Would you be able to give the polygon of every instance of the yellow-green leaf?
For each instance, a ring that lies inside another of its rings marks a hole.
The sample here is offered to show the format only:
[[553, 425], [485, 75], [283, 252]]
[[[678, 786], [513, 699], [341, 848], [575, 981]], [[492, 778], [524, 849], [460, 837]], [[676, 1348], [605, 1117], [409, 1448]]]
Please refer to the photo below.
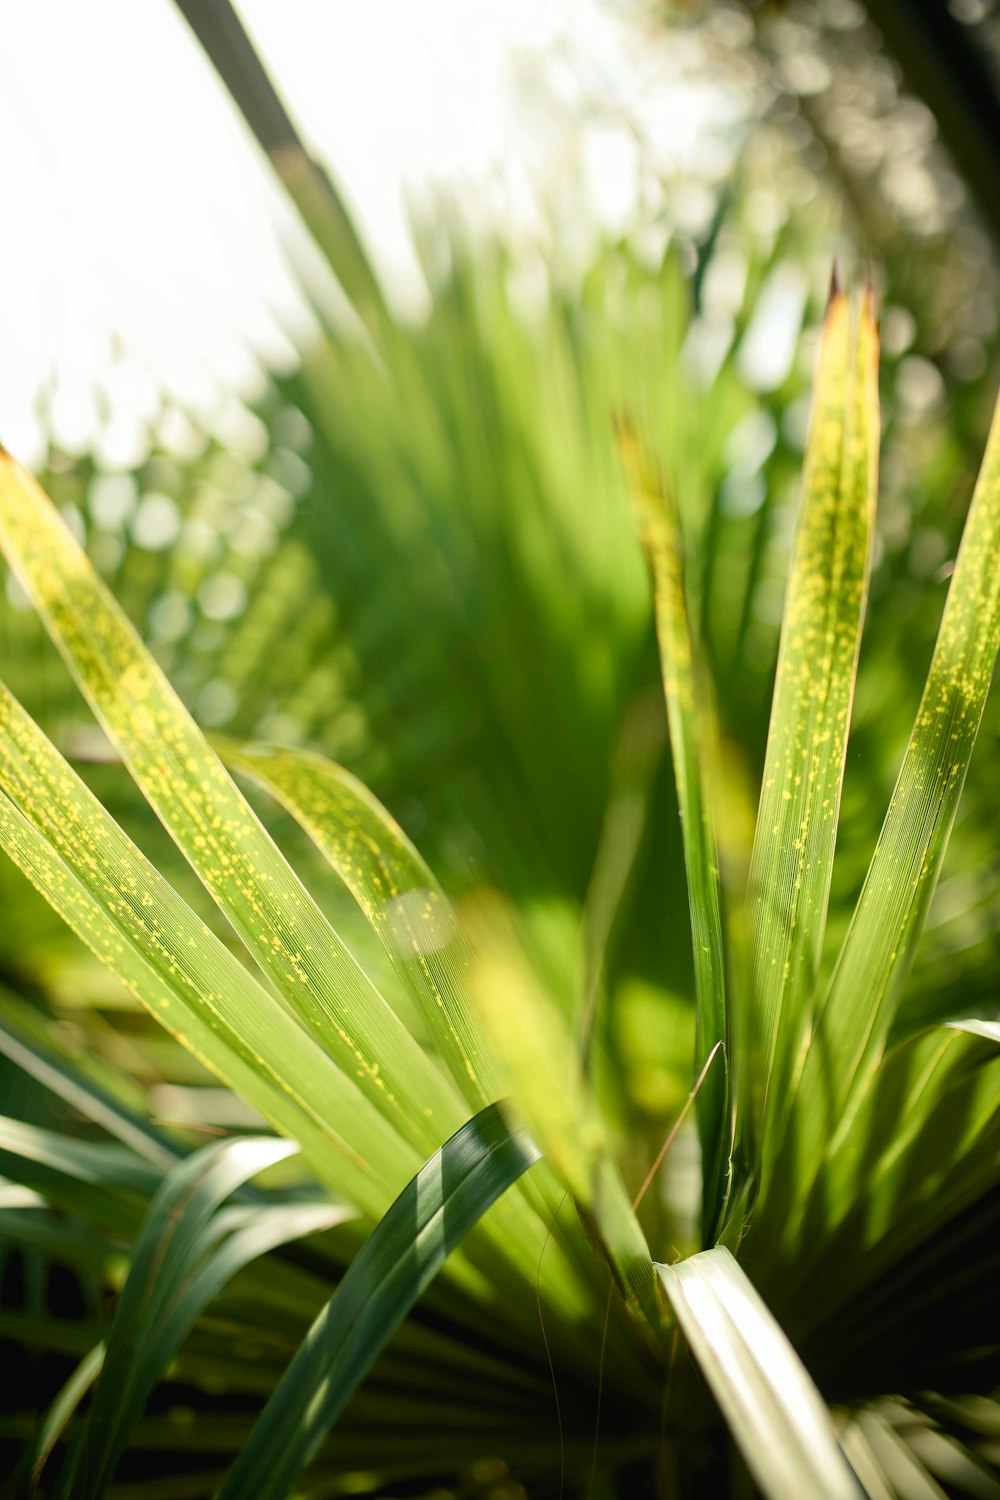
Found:
[[722, 1054], [706, 1075], [696, 1103], [704, 1163], [703, 1215], [706, 1237], [710, 1236], [722, 1210], [727, 1191], [732, 1140], [729, 1104], [728, 1072], [730, 1051], [713, 778], [719, 767], [716, 726], [706, 679], [698, 670], [686, 600], [679, 519], [671, 491], [646, 460], [635, 433], [626, 423], [619, 423], [619, 445], [628, 475], [641, 539], [648, 558], [653, 580], [656, 624], [687, 875], [696, 985], [696, 1071], [700, 1070], [721, 1042]]
[[573, 1197], [587, 1232], [600, 1248], [629, 1310], [652, 1343], [659, 1340], [661, 1325], [650, 1253], [614, 1160], [600, 1114], [586, 1084], [580, 1058], [567, 1022], [540, 984], [517, 938], [509, 910], [495, 897], [480, 896], [466, 911], [477, 957], [476, 995], [506, 1069], [509, 1096], [516, 1112], [539, 1145], [558, 1178]]
[[225, 762], [272, 794], [307, 832], [347, 886], [383, 944], [395, 968], [449, 1062], [454, 1079], [475, 1110], [501, 1096], [500, 1074], [487, 1036], [470, 1003], [473, 975], [473, 956], [448, 899], [426, 863], [394, 819], [365, 786], [341, 766], [314, 752], [237, 744], [220, 739], [215, 742]]
[[419, 1158], [294, 1016], [282, 1007], [190, 909], [132, 843], [5, 688], [0, 687], [0, 844], [69, 924], [151, 1013], [209, 1068], [256, 1106], [277, 1128], [301, 1142], [317, 1172], [367, 1210], [377, 1214]]
[[819, 356], [799, 518], [793, 546], [760, 801], [750, 867], [747, 899], [751, 941], [751, 971], [747, 1013], [735, 1018], [742, 1133], [750, 1143], [762, 1131], [759, 1149], [768, 1157], [780, 1131], [809, 1032], [826, 919], [847, 742], [869, 572], [876, 497], [879, 430], [877, 379], [878, 338], [871, 293], [866, 292], [854, 316], [847, 297], [835, 287], [829, 304]]
[[1000, 409], [998, 405], [971, 506], [925, 688], [893, 794], [856, 910], [835, 967], [803, 1074], [798, 1103], [799, 1158], [810, 1168], [828, 1145], [834, 1126], [841, 1137], [850, 1131], [852, 1110], [878, 1066], [943, 860], [981, 720], [1000, 643]]
[[434, 1149], [462, 1120], [459, 1097], [359, 967], [274, 844], [43, 491], [11, 457], [0, 452], [0, 546], [38, 608], [54, 640], [146, 798], [287, 1005], [383, 1113], [424, 1149]]

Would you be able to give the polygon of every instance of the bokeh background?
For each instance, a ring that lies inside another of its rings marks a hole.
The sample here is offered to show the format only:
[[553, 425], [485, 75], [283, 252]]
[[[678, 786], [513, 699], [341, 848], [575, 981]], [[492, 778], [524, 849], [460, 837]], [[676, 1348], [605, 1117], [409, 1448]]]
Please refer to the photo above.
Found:
[[[877, 549], [849, 757], [828, 947], [833, 952], [870, 857], [922, 686], [997, 386], [1000, 201], [1000, 8], [986, 0], [792, 0], [788, 3], [425, 3], [244, 0], [237, 8], [297, 126], [345, 204], [378, 282], [373, 295], [342, 226], [317, 244], [180, 13], [168, 0], [36, 0], [7, 14], [0, 38], [0, 439], [41, 477], [203, 726], [215, 732], [314, 747], [346, 764], [385, 801], [455, 895], [488, 883], [512, 897], [542, 967], [567, 1010], [593, 1011], [595, 1079], [626, 1140], [656, 1143], [690, 1089], [692, 978], [683, 871], [646, 577], [614, 445], [616, 413], [638, 422], [676, 490], [685, 532], [689, 589], [707, 644], [735, 787], [733, 820], [756, 798], [808, 409], [808, 384], [833, 261], [848, 284], [874, 281], [882, 314], [884, 431]], [[197, 1138], [253, 1119], [134, 1007], [4, 861], [0, 871], [0, 1019], [58, 1045], [105, 1086]], [[954, 1012], [995, 1014], [1000, 904], [995, 694], [912, 982], [907, 1029]], [[213, 913], [107, 750], [13, 579], [0, 596], [0, 672], [205, 920]], [[370, 967], [382, 962], [349, 903], [278, 814], [261, 811]], [[52, 1122], [54, 1098], [13, 1067], [3, 1075], [4, 1113]], [[4, 1284], [9, 1305], [36, 1297], [16, 1267]], [[692, 1135], [669, 1166], [681, 1201]]]
[[[0, 311], [0, 424], [9, 449], [40, 472], [204, 726], [318, 748], [348, 764], [386, 800], [452, 889], [499, 883], [532, 915], [560, 973], [608, 937], [608, 1043], [631, 1099], [661, 1112], [676, 1100], [675, 1055], [656, 1057], [654, 988], [686, 1010], [691, 985], [681, 872], [668, 892], [643, 879], [676, 836], [645, 580], [615, 456], [611, 419], [620, 410], [645, 424], [685, 511], [690, 577], [716, 672], [722, 719], [751, 800], [762, 751], [816, 333], [834, 258], [846, 280], [874, 279], [881, 303], [885, 429], [878, 548], [849, 767], [836, 896], [844, 907], [869, 857], [925, 670], [993, 397], [997, 364], [996, 15], [993, 5], [865, 6], [852, 0], [766, 5], [372, 3], [355, 14], [310, 0], [239, 9], [306, 142], [332, 175], [386, 297], [381, 370], [349, 301], [356, 291], [335, 246], [321, 253], [178, 9], [162, 0], [105, 0], [95, 11], [44, 1], [13, 15], [1, 41], [5, 223]], [[928, 1015], [947, 1007], [958, 965], [969, 1005], [992, 1001], [996, 939], [996, 839], [989, 756], [994, 710], [917, 975]], [[99, 760], [103, 748], [11, 579], [1, 620], [4, 672], [61, 745]], [[41, 908], [6, 929], [11, 969], [60, 992], [70, 941]], [[116, 768], [96, 767], [102, 795], [131, 798]], [[36, 903], [5, 867], [14, 909]]]

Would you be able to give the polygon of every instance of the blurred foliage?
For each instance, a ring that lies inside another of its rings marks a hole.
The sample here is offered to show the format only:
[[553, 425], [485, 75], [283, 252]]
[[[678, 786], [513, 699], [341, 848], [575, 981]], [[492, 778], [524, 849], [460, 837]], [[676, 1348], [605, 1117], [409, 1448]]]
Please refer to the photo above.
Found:
[[[807, 390], [834, 249], [853, 274], [871, 267], [882, 305], [884, 431], [876, 559], [855, 705], [826, 952], [835, 953], [868, 864], [924, 680], [1000, 366], [998, 256], [953, 159], [857, 0], [644, 7], [637, 44], [682, 45], [733, 103], [723, 146], [700, 171], [670, 165], [643, 121], [596, 86], [583, 90], [581, 133], [596, 119], [628, 136], [639, 159], [636, 222], [564, 259], [473, 232], [453, 203], [425, 211], [415, 230], [429, 302], [422, 319], [387, 319], [379, 352], [314, 289], [318, 335], [293, 373], [264, 373], [258, 391], [195, 414], [168, 400], [140, 436], [141, 458], [124, 466], [101, 438], [83, 455], [50, 446], [38, 473], [201, 724], [212, 731], [319, 749], [352, 769], [393, 811], [453, 895], [493, 884], [517, 903], [542, 966], [569, 1016], [596, 1006], [594, 1081], [621, 1128], [627, 1181], [637, 1183], [690, 1088], [692, 970], [681, 853], [647, 583], [613, 439], [613, 416], [626, 412], [649, 434], [682, 506], [691, 591], [716, 679], [725, 745], [752, 800], [760, 773], [808, 409]], [[0, 1012], [31, 1026], [28, 999], [64, 1049], [126, 1104], [179, 1124], [186, 1143], [252, 1119], [134, 1007], [4, 860], [0, 873]], [[956, 1013], [995, 1012], [1000, 933], [1000, 819], [994, 761], [1000, 706], [994, 693], [897, 1034]], [[218, 920], [83, 710], [38, 622], [9, 578], [0, 608], [0, 655], [11, 688], [206, 921]], [[288, 1302], [269, 1310], [240, 1282], [240, 1317], [262, 1321], [248, 1380], [263, 1391], [307, 1324], [335, 1254], [288, 1272]], [[10, 1261], [4, 1287], [8, 1335], [55, 1303], [96, 1319], [108, 1274], [69, 1285], [45, 1252]], [[941, 1403], [930, 1416], [887, 1405], [858, 1420], [869, 1444], [969, 1425], [982, 1445], [996, 1440], [995, 1413]], [[269, 810], [266, 821], [373, 965], [373, 942], [289, 820]], [[5, 1064], [3, 1113], [78, 1130], [79, 1118]], [[177, 1375], [210, 1379], [215, 1330], [201, 1324]], [[965, 6], [989, 65], [996, 54], [996, 6]], [[578, 182], [552, 200], [549, 236], [558, 245]], [[690, 1135], [671, 1158], [664, 1193], [682, 1192]], [[478, 1466], [462, 1493], [516, 1493]], [[43, 1362], [35, 1372], [40, 1402], [67, 1365]], [[510, 1400], [537, 1401], [532, 1371]]]
[[[676, 486], [693, 546], [693, 583], [717, 680], [724, 727], [748, 788], [759, 773], [807, 409], [806, 385], [826, 273], [823, 222], [805, 210], [761, 251], [746, 220], [748, 193], [726, 203], [710, 240], [698, 251], [679, 242], [652, 264], [625, 244], [607, 245], [578, 288], [522, 287], [532, 276], [507, 251], [470, 250], [454, 225], [424, 247], [425, 265], [444, 262], [425, 323], [395, 326], [391, 378], [357, 339], [329, 328], [295, 375], [272, 379], [252, 411], [231, 399], [208, 430], [168, 405], [149, 433], [147, 458], [127, 473], [53, 451], [41, 477], [87, 539], [91, 554], [202, 724], [229, 733], [315, 747], [348, 765], [388, 803], [454, 892], [488, 880], [534, 911], [555, 967], [571, 985], [580, 912], [600, 921], [596, 858], [623, 798], [639, 794], [644, 804], [606, 987], [654, 982], [690, 990], [689, 937], [660, 914], [682, 907], [679, 850], [660, 711], [640, 711], [657, 697], [649, 597], [610, 428], [614, 410], [630, 411], [652, 433]], [[864, 873], [932, 645], [974, 462], [962, 431], [982, 432], [983, 382], [946, 386], [929, 361], [890, 340], [882, 378], [887, 411], [872, 617], [862, 655], [831, 938]], [[948, 1006], [958, 963], [969, 1002], [989, 999], [996, 928], [994, 801], [986, 757], [973, 765], [972, 784], [920, 964], [928, 1017]], [[4, 649], [15, 691], [72, 754], [102, 757], [99, 732], [81, 720], [63, 668], [14, 594], [3, 610]], [[118, 769], [97, 764], [87, 773], [113, 808], [136, 801]], [[30, 929], [17, 924], [9, 962], [32, 973]], [[53, 922], [38, 908], [38, 963], [52, 968]], [[677, 890], [665, 892], [642, 873], [652, 867], [678, 870]], [[907, 314], [891, 303], [883, 314], [890, 332]], [[147, 818], [143, 836], [158, 852], [165, 842]], [[622, 751], [638, 734], [646, 755]], [[995, 705], [983, 733], [996, 735]]]

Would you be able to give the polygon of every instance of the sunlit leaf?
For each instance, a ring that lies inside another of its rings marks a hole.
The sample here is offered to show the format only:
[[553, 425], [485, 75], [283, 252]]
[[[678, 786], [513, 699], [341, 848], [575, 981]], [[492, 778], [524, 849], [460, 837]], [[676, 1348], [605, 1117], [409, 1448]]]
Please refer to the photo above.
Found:
[[649, 1250], [613, 1157], [604, 1126], [584, 1075], [582, 1062], [566, 1020], [543, 989], [518, 941], [509, 911], [495, 898], [481, 897], [466, 912], [477, 955], [477, 997], [507, 1071], [510, 1100], [519, 1119], [528, 1127], [563, 1186], [572, 1194], [589, 1235], [602, 1250], [625, 1303], [655, 1347], [660, 1338], [661, 1322]]
[[877, 374], [878, 342], [871, 292], [865, 294], [854, 322], [847, 297], [835, 288], [828, 308], [816, 376], [802, 496], [786, 594], [774, 696], [748, 886], [752, 955], [749, 1012], [738, 1034], [741, 1128], [751, 1138], [760, 1130], [765, 1158], [773, 1154], [808, 1037], [824, 934], [856, 670], [868, 581], [875, 509], [879, 432]]
[[[332, 1176], [331, 1149], [339, 1159], [336, 1179], [355, 1202], [377, 1212], [394, 1177], [413, 1161], [412, 1151], [294, 1017], [271, 996], [189, 908], [142, 855], [6, 691], [0, 690], [0, 842], [68, 923], [150, 1011], [214, 1072], [239, 1091], [281, 1130], [302, 1142], [320, 1175]], [[353, 1121], [352, 1140], [344, 1136], [346, 1122]]]
[[271, 840], [47, 497], [29, 475], [6, 454], [0, 454], [0, 545], [29, 592], [93, 708], [152, 806], [289, 1008], [315, 1035], [381, 1113], [419, 1141], [433, 1146], [455, 1124], [460, 1110], [454, 1093], [352, 957]]
[[657, 1270], [692, 1351], [757, 1482], [770, 1500], [800, 1500], [807, 1495], [818, 1500], [860, 1500], [861, 1489], [839, 1449], [830, 1415], [807, 1371], [741, 1268], [727, 1250], [718, 1247]]
[[[307, 832], [347, 886], [388, 953], [397, 972], [426, 1021], [428, 1033], [450, 1062], [453, 1077], [474, 1109], [498, 1099], [506, 1090], [494, 1040], [475, 1005], [476, 960], [452, 906], [432, 872], [387, 810], [348, 771], [316, 753], [237, 745], [220, 739], [220, 751], [226, 762], [272, 794]], [[520, 1265], [526, 1279], [537, 1279], [536, 1241], [540, 1222], [550, 1227], [556, 1204], [540, 1190], [545, 1179], [534, 1177], [502, 1202], [491, 1217], [490, 1229], [503, 1238], [506, 1256]], [[548, 1273], [541, 1296], [557, 1299], [566, 1314], [579, 1307], [579, 1273], [565, 1264], [561, 1233], [545, 1229]]]
[[996, 1042], [1000, 1042], [1000, 1022], [992, 1020], [968, 1018], [945, 1023], [951, 1028], [980, 1036]]
[[482, 1026], [470, 1005], [474, 961], [451, 906], [431, 870], [394, 819], [359, 781], [342, 767], [313, 752], [276, 750], [254, 745], [240, 747], [224, 741], [218, 746], [225, 762], [273, 794], [309, 834], [343, 880], [381, 940], [403, 982], [427, 1022], [428, 1032], [442, 1047], [457, 1083], [474, 1109], [496, 1099], [501, 1091], [499, 1072]]
[[835, 1124], [841, 1138], [852, 1128], [851, 1098], [858, 1102], [879, 1061], [941, 868], [983, 712], [1000, 640], [1000, 409], [993, 424], [967, 521], [924, 692], [878, 843], [816, 1025], [799, 1092], [799, 1148], [805, 1172], [811, 1171]]

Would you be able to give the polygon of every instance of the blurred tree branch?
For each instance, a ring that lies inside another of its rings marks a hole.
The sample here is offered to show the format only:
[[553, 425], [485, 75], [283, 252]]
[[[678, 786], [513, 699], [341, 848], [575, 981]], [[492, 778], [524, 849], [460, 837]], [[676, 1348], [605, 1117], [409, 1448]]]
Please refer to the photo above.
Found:
[[326, 170], [312, 157], [259, 58], [248, 35], [229, 0], [175, 0], [178, 6], [295, 204], [307, 228], [330, 265], [355, 310], [378, 343], [386, 314], [384, 299], [378, 280], [345, 202]]
[[867, 0], [864, 6], [902, 70], [909, 88], [931, 109], [942, 137], [992, 234], [1000, 242], [1000, 100], [984, 51], [976, 43], [972, 26], [961, 22], [942, 0]]

